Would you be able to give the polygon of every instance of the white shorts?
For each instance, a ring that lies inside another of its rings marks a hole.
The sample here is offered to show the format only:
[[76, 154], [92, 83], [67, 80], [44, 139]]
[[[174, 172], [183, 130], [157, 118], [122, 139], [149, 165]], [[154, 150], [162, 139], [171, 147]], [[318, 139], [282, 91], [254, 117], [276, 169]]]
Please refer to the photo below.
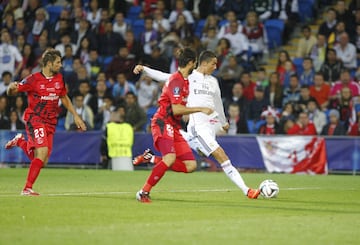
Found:
[[214, 127], [188, 127], [188, 132], [181, 130], [180, 131], [182, 135], [192, 149], [203, 154], [204, 155], [208, 157], [220, 146], [216, 140], [216, 133], [214, 129]]

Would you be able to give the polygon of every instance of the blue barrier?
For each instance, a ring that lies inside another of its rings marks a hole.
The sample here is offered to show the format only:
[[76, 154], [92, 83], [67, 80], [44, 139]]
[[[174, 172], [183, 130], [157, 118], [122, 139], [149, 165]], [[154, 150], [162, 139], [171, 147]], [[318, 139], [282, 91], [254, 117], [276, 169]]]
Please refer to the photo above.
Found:
[[[53, 151], [48, 164], [85, 164], [94, 165], [100, 163], [100, 145], [103, 131], [75, 132], [60, 131], [55, 134]], [[239, 136], [222, 136], [218, 137], [218, 141], [227, 153], [235, 166], [239, 168], [265, 169], [261, 153], [258, 144], [254, 135]], [[325, 137], [326, 144], [328, 165], [328, 170], [351, 171], [358, 171], [360, 166], [360, 137]], [[4, 130], [0, 130], [0, 163], [20, 163], [29, 161], [21, 149], [17, 148], [6, 150], [3, 147], [7, 140], [12, 138], [17, 133]], [[136, 133], [133, 150], [133, 155], [141, 154], [146, 148], [150, 148], [154, 151], [151, 134], [141, 133]]]

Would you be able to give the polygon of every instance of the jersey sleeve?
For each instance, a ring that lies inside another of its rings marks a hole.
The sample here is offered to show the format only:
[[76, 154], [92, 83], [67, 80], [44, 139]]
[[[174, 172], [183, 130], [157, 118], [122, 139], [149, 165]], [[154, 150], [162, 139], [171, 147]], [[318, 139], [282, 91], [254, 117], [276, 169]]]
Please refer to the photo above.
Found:
[[172, 74], [162, 72], [154, 69], [152, 69], [148, 67], [144, 66], [144, 70], [145, 74], [152, 78], [153, 79], [159, 82], [166, 82], [169, 78], [171, 75]]
[[27, 77], [22, 80], [18, 85], [18, 92], [29, 92], [33, 90], [33, 75], [31, 75]]
[[178, 104], [182, 103], [183, 100], [182, 89], [183, 91], [184, 81], [182, 78], [176, 76], [172, 76], [169, 78], [168, 87], [168, 95], [170, 99], [171, 104]]
[[61, 75], [61, 80], [63, 84], [63, 86], [59, 96], [62, 97], [66, 96], [67, 92], [67, 91], [64, 80], [63, 79]]

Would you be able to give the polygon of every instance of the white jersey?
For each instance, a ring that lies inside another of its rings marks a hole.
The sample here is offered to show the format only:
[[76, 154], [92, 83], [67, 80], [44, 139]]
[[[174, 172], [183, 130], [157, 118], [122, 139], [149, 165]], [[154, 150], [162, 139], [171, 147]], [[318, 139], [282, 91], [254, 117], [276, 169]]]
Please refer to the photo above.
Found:
[[[217, 80], [214, 76], [210, 75], [205, 75], [195, 70], [188, 76], [189, 82], [189, 95], [187, 99], [187, 107], [207, 107], [212, 109], [215, 111], [210, 116], [200, 112], [190, 114], [189, 121], [189, 126], [202, 126], [212, 124], [217, 121], [223, 127], [227, 122], [225, 115], [219, 85]], [[162, 72], [146, 67], [144, 67], [144, 71], [148, 76], [157, 81], [166, 82], [171, 74]]]

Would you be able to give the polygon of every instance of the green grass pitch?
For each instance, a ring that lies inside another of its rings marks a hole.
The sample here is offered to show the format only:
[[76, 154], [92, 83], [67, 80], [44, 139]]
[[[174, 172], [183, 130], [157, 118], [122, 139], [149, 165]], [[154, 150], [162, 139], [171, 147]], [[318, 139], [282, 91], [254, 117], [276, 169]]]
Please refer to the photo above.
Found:
[[222, 172], [199, 172], [188, 174], [168, 172], [163, 179], [153, 190], [151, 194], [154, 203], [148, 204], [138, 203], [135, 199], [135, 194], [147, 178], [149, 171], [117, 172], [102, 170], [44, 169], [33, 189], [43, 194], [39, 197], [24, 197], [19, 195], [27, 173], [27, 169], [0, 169], [0, 245], [12, 244], [137, 244], [244, 244], [360, 244], [360, 176], [342, 176], [338, 175], [320, 176], [250, 173], [241, 174], [249, 186], [256, 187], [263, 179], [275, 179], [281, 188], [278, 198], [250, 200], [246, 198]]

